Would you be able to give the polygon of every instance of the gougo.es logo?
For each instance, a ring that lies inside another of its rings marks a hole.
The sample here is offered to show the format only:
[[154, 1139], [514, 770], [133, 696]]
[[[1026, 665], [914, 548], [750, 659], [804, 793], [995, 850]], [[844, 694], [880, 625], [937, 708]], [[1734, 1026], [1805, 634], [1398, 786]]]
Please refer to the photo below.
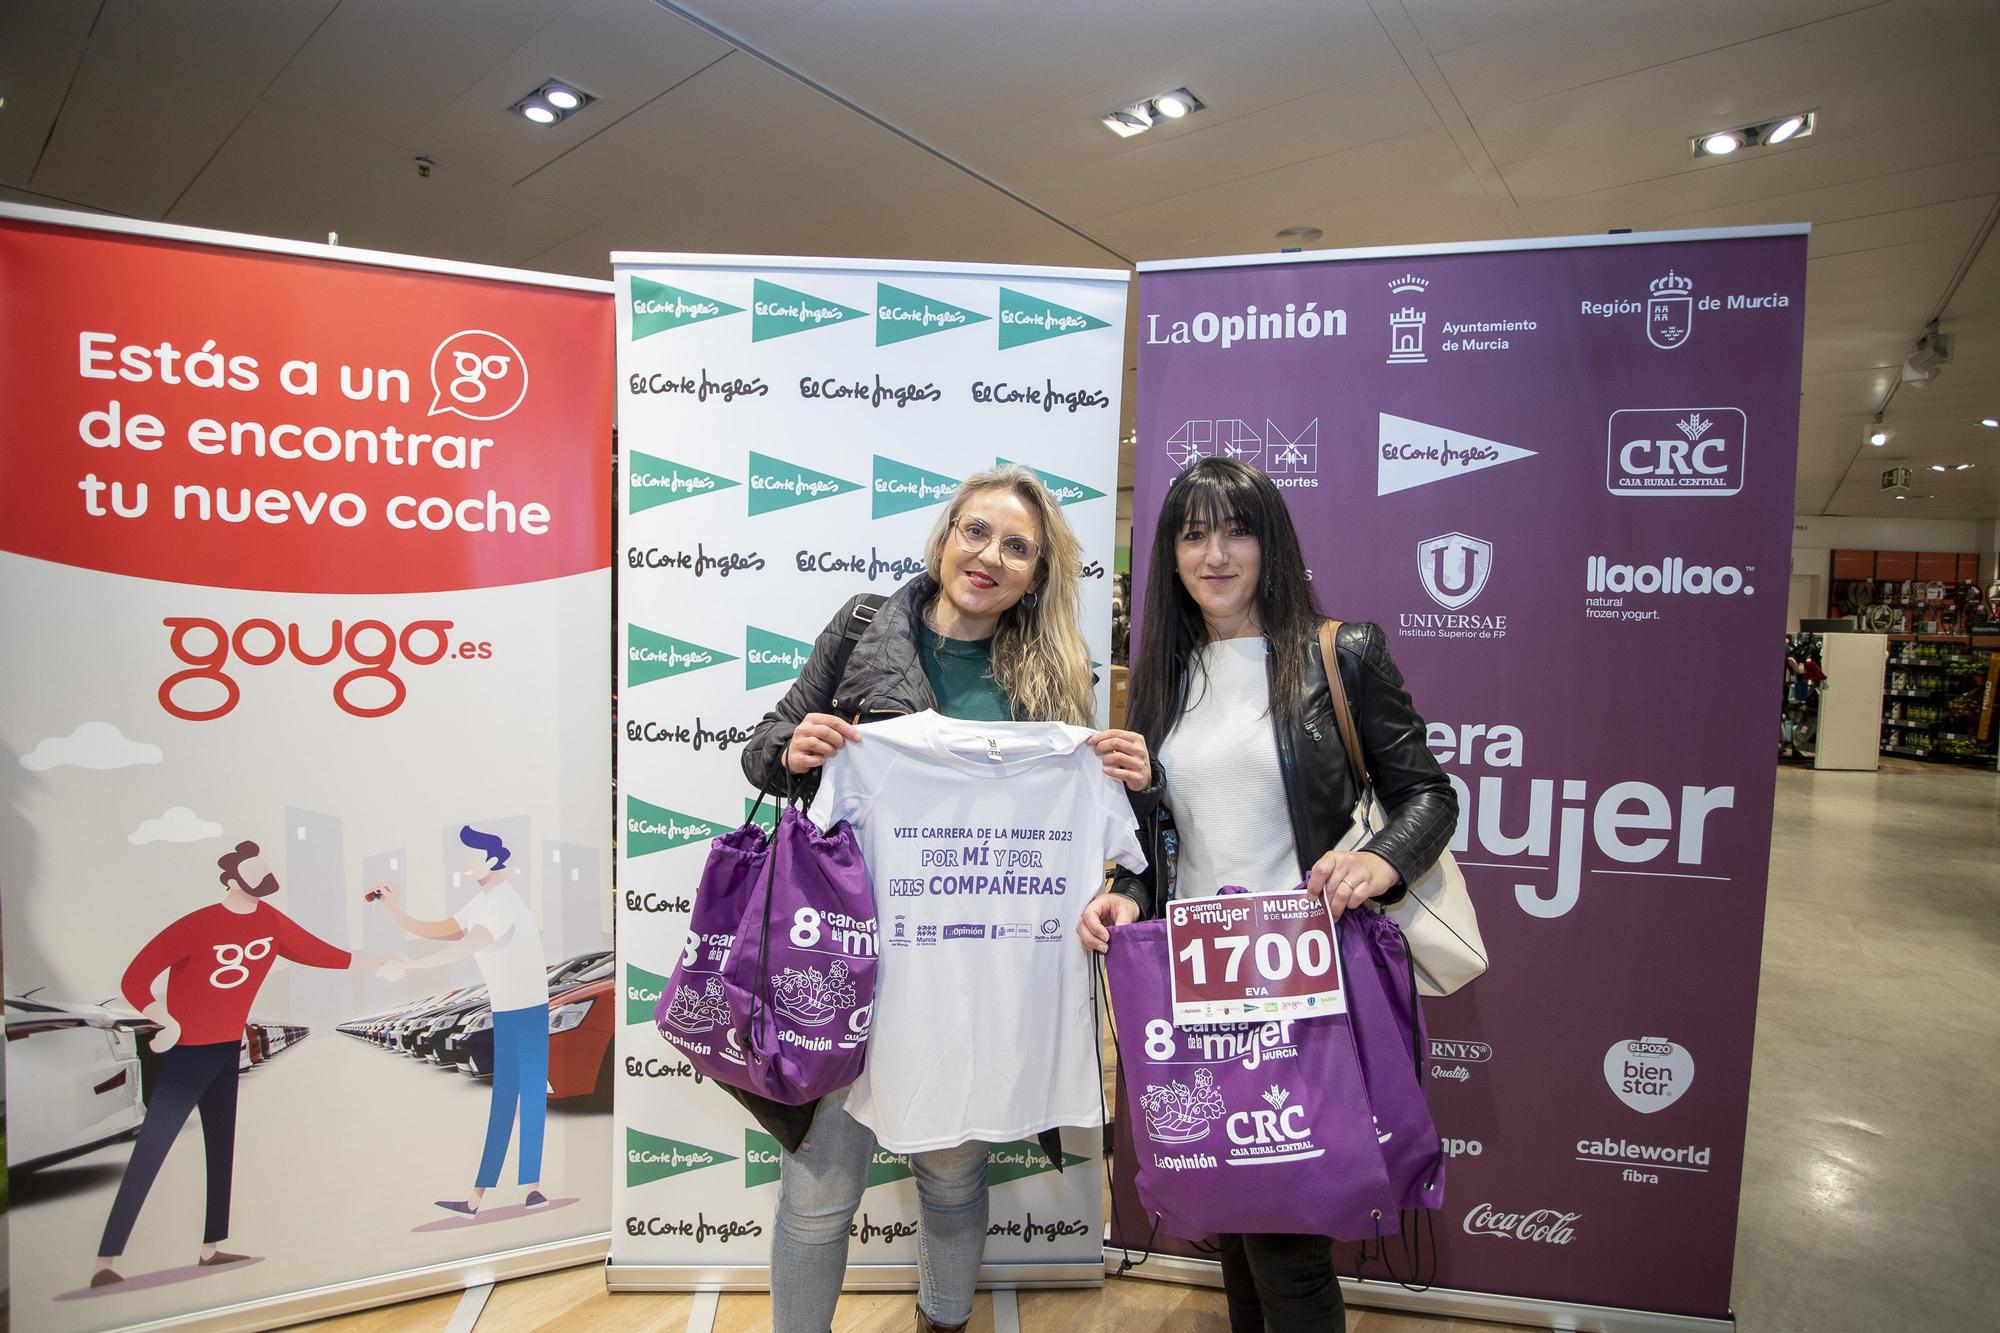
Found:
[[[347, 714], [362, 718], [383, 717], [403, 706], [409, 690], [397, 667], [430, 666], [449, 657], [465, 660], [487, 660], [493, 655], [488, 641], [452, 641], [452, 620], [412, 620], [399, 631], [383, 620], [370, 618], [308, 627], [259, 617], [246, 619], [232, 628], [210, 617], [164, 617], [170, 653], [184, 668], [165, 677], [156, 694], [161, 705], [171, 715], [186, 721], [210, 721], [230, 714], [240, 702], [242, 690], [234, 672], [291, 661], [304, 666], [340, 665], [347, 668], [331, 686], [332, 701]], [[216, 686], [223, 692], [218, 702], [213, 694]]]

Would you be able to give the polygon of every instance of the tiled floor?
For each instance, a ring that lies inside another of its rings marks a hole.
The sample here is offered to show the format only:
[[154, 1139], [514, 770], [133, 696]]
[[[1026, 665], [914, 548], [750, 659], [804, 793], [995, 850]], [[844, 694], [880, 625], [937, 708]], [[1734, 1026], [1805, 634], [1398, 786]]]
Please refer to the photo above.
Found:
[[[1733, 1301], [1743, 1333], [1944, 1333], [2000, 1327], [2000, 998], [2000, 775], [1893, 760], [1882, 774], [1781, 771]], [[605, 1294], [598, 1269], [580, 1269], [503, 1284], [478, 1322], [481, 1333], [563, 1328], [677, 1330], [685, 1325], [690, 1296]], [[1227, 1333], [1219, 1292], [1124, 1280], [1097, 1291], [1022, 1295], [1019, 1324], [1030, 1333], [1165, 1329]], [[446, 1329], [458, 1299], [449, 1296], [326, 1323], [344, 1333]], [[908, 1330], [914, 1323], [909, 1296], [845, 1297], [836, 1327], [842, 1333]], [[1348, 1329], [1361, 1333], [1470, 1332], [1499, 1326], [1350, 1310]], [[723, 1297], [714, 1327], [728, 1333], [767, 1328], [769, 1307], [761, 1296]], [[994, 1315], [982, 1295], [971, 1328], [991, 1331]]]

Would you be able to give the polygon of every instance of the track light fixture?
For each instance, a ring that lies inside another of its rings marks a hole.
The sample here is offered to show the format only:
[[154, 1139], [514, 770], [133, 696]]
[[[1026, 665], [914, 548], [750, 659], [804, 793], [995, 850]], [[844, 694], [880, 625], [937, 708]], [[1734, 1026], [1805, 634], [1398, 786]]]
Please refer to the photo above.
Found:
[[1193, 113], [1206, 109], [1205, 103], [1185, 87], [1170, 90], [1103, 114], [1099, 121], [1121, 137], [1131, 137], [1153, 127], [1163, 120], [1179, 120]]
[[518, 100], [509, 110], [540, 126], [554, 125], [586, 107], [596, 100], [593, 96], [563, 81], [551, 79]]
[[1805, 111], [1762, 122], [1694, 135], [1689, 139], [1690, 155], [1695, 158], [1728, 156], [1739, 151], [1777, 145], [1811, 135], [1816, 129], [1817, 111]]

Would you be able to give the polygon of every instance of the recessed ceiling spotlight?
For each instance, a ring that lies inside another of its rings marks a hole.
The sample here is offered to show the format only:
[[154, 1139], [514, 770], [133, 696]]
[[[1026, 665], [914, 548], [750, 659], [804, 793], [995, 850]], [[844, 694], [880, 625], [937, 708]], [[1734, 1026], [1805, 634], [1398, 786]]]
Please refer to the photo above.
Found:
[[1689, 139], [1690, 155], [1695, 158], [1727, 156], [1741, 150], [1772, 146], [1811, 135], [1817, 127], [1817, 111], [1809, 111], [1792, 114], [1773, 120], [1695, 135]]
[[1992, 417], [1982, 418], [1979, 424], [1986, 428], [1993, 429], [2000, 429], [2000, 420]]
[[1941, 473], [1947, 470], [1945, 465], [1935, 464], [1930, 466], [1930, 470]]
[[1870, 446], [1880, 447], [1886, 444], [1888, 435], [1879, 414], [1874, 420], [1871, 426], [1864, 430], [1864, 438]]
[[1897, 494], [1893, 498], [1899, 502], [1906, 500], [1908, 497], [1902, 494]]
[[596, 100], [593, 96], [561, 81], [547, 80], [538, 88], [524, 96], [508, 109], [541, 126], [553, 125], [584, 109]]
[[1185, 87], [1170, 90], [1103, 114], [1099, 118], [1101, 123], [1122, 137], [1130, 137], [1153, 127], [1162, 120], [1177, 120], [1206, 109], [1205, 103]]
[[1976, 465], [1969, 463], [1962, 463], [1955, 466], [1953, 470], [1959, 471], [1969, 470]]

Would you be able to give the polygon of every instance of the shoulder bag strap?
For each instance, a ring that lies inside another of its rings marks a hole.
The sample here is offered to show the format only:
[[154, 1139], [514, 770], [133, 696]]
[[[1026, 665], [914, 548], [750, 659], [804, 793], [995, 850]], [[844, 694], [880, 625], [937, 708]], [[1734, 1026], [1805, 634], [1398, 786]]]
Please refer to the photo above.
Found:
[[1350, 771], [1360, 791], [1365, 792], [1372, 782], [1344, 686], [1344, 681], [1338, 669], [1336, 638], [1342, 622], [1331, 619], [1321, 624], [1318, 643], [1338, 727]]

